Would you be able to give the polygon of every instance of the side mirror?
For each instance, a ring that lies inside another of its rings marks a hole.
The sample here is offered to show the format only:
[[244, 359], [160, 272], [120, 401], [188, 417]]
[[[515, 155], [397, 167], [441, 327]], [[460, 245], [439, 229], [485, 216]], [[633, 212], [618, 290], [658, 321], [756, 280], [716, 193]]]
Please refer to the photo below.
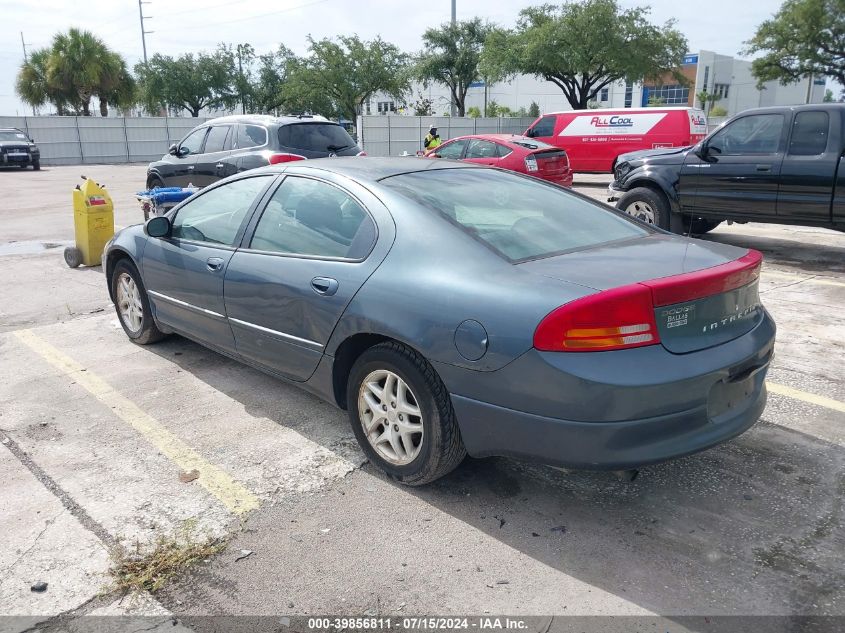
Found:
[[530, 128], [526, 131], [525, 136], [529, 138], [534, 138], [535, 136], [534, 129], [532, 128]]
[[161, 238], [169, 236], [171, 231], [171, 223], [168, 217], [162, 216], [154, 216], [147, 221], [144, 229], [146, 234], [151, 237]]
[[706, 160], [708, 155], [708, 148], [706, 143], [702, 142], [694, 147], [693, 152], [694, 154], [703, 160]]
[[176, 144], [172, 144], [169, 148], [168, 152], [169, 154], [174, 156], [178, 155], [178, 148]]

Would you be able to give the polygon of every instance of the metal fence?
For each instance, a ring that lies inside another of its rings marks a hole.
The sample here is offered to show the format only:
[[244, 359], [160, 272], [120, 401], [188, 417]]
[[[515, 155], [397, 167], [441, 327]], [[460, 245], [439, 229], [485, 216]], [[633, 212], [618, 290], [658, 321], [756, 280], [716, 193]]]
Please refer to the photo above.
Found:
[[169, 146], [182, 138], [194, 127], [207, 120], [206, 118], [138, 117], [87, 117], [65, 116], [33, 117], [0, 116], [0, 127], [14, 127], [25, 131], [38, 144], [42, 163], [47, 165], [108, 164], [153, 161], [167, 153]]
[[400, 156], [404, 152], [414, 154], [423, 148], [422, 143], [430, 125], [436, 125], [442, 141], [462, 135], [490, 133], [523, 133], [537, 117], [512, 117], [490, 118], [391, 116], [358, 116], [358, 138], [363, 150], [372, 156]]

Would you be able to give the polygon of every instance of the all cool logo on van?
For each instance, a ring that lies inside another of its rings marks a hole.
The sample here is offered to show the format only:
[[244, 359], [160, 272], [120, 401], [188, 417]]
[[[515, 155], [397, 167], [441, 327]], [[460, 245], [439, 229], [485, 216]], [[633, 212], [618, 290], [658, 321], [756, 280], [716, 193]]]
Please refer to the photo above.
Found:
[[703, 113], [690, 112], [690, 128], [691, 134], [701, 134], [703, 135], [707, 133], [707, 121]]
[[647, 133], [667, 115], [663, 113], [634, 113], [623, 115], [592, 115], [588, 113], [583, 115], [577, 116], [560, 132], [558, 136], [575, 136], [620, 135], [642, 135]]

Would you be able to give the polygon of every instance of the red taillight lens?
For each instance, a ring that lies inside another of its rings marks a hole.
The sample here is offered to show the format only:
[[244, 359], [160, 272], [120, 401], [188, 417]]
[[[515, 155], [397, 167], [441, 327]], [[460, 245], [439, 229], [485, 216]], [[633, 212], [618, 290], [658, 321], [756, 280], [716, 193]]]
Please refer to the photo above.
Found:
[[640, 284], [632, 284], [627, 286], [611, 289], [581, 298], [556, 309], [546, 316], [536, 329], [534, 336], [534, 348], [543, 351], [606, 351], [657, 344], [660, 340], [657, 329], [650, 289]]
[[367, 153], [365, 151], [361, 151], [356, 155], [359, 156], [367, 156]]
[[303, 156], [290, 153], [277, 153], [269, 155], [269, 164], [277, 164], [296, 161], [305, 160], [305, 157]]
[[658, 344], [660, 340], [655, 318], [655, 308], [699, 299], [733, 290], [749, 284], [759, 278], [763, 254], [752, 249], [745, 256], [733, 261], [702, 270], [651, 280], [603, 291], [575, 300], [552, 311], [540, 323], [534, 333], [534, 348], [543, 351], [609, 351]]

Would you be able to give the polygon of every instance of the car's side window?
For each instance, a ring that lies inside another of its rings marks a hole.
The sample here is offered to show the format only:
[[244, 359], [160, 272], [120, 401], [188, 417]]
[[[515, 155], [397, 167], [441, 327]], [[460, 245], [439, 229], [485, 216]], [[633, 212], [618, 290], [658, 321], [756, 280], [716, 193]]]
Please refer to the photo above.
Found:
[[497, 158], [498, 156], [497, 147], [495, 143], [489, 141], [478, 139], [472, 139], [469, 144], [466, 155], [466, 159]]
[[262, 146], [268, 143], [267, 129], [257, 125], [241, 124], [238, 127], [238, 134], [237, 143], [239, 149]]
[[232, 246], [246, 214], [256, 197], [275, 176], [268, 175], [240, 179], [209, 190], [186, 202], [177, 212], [172, 224], [171, 236], [174, 238]]
[[204, 139], [209, 128], [203, 127], [191, 133], [179, 145], [181, 155], [191, 155], [200, 153], [202, 149]]
[[830, 122], [828, 113], [823, 111], [806, 111], [797, 113], [792, 126], [792, 130], [788, 153], [791, 155], [810, 156], [823, 154], [827, 148]]
[[460, 140], [449, 143], [437, 148], [436, 154], [442, 158], [453, 159], [460, 159], [462, 155], [467, 142], [466, 140]]
[[530, 131], [529, 137], [548, 137], [553, 135], [555, 126], [556, 119], [554, 115], [547, 115], [542, 118]]
[[496, 143], [497, 151], [497, 156], [501, 158], [509, 155], [513, 151], [509, 147]]
[[230, 126], [215, 126], [211, 128], [205, 143], [204, 153], [210, 153], [224, 151], [231, 128]]
[[784, 116], [780, 114], [760, 114], [747, 116], [736, 120], [728, 124], [713, 135], [707, 143], [709, 150], [716, 155], [773, 154], [779, 151], [781, 138], [784, 125]]
[[325, 182], [301, 177], [291, 176], [286, 178], [270, 199], [255, 230], [250, 245], [252, 249], [295, 255], [354, 259], [363, 259], [371, 250], [376, 238], [376, 227], [372, 219], [356, 200], [342, 190]]

